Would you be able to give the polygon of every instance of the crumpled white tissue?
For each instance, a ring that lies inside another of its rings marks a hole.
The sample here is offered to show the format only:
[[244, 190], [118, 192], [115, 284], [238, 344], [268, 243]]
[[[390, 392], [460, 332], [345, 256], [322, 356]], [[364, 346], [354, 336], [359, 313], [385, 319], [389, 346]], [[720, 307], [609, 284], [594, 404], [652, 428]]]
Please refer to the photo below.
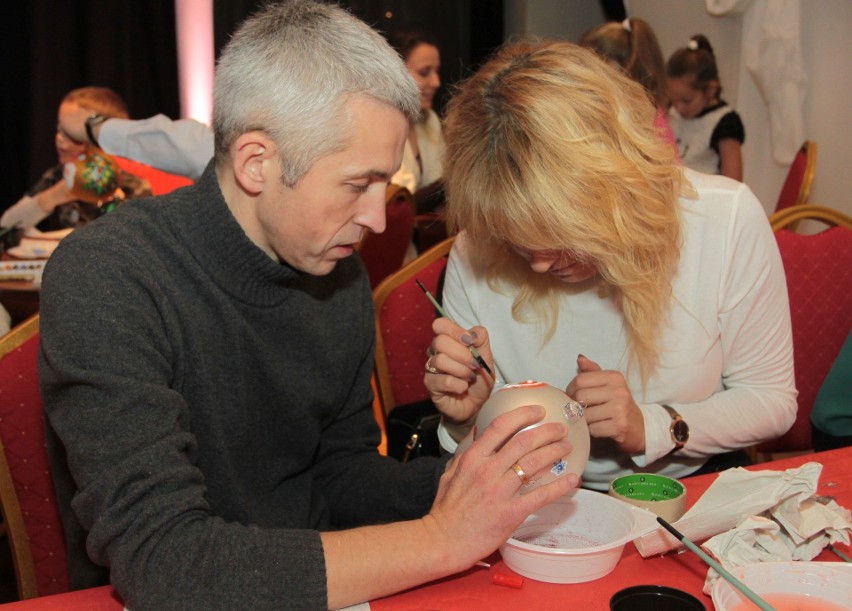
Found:
[[817, 556], [827, 545], [840, 542], [849, 545], [852, 528], [852, 511], [839, 505], [832, 499], [813, 497], [805, 500], [797, 507], [788, 501], [783, 502], [769, 510], [770, 517], [782, 526], [783, 539], [791, 549], [793, 560], [810, 560]]
[[[735, 527], [746, 517], [757, 515], [784, 502], [790, 502], [780, 511], [785, 520], [791, 520], [796, 508], [804, 501], [815, 494], [823, 465], [816, 462], [809, 462], [797, 468], [781, 471], [773, 470], [751, 471], [741, 468], [730, 469], [722, 472], [696, 503], [673, 526], [692, 541], [699, 542]], [[633, 541], [642, 557], [648, 557], [681, 547], [681, 543], [661, 527]], [[803, 525], [803, 530], [807, 531], [813, 526]]]
[[[849, 543], [852, 526], [852, 513], [832, 500], [812, 496], [799, 504], [794, 496], [768, 510], [764, 515], [747, 517], [733, 529], [707, 540], [702, 546], [709, 552], [729, 571], [737, 567], [762, 562], [809, 561], [816, 557], [828, 544], [840, 542]], [[715, 582], [720, 576], [711, 568], [708, 572], [703, 591], [709, 595]]]

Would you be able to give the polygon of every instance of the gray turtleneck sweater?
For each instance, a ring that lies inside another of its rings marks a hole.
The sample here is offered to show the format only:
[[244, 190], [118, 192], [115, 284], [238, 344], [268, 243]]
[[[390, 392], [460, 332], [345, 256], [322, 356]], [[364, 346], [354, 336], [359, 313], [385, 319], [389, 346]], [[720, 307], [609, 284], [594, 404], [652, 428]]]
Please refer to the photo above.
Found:
[[273, 261], [249, 240], [225, 204], [211, 164], [197, 184], [161, 197], [130, 202], [63, 240], [45, 269], [42, 292], [40, 372], [48, 422], [48, 440], [76, 588], [104, 583], [104, 569], [131, 609], [325, 608], [327, 600], [325, 566], [319, 531], [419, 517], [429, 510], [444, 462], [423, 458], [405, 465], [377, 454], [379, 435], [371, 410], [374, 331], [372, 302], [365, 272], [357, 257], [341, 261], [329, 276], [314, 277]]

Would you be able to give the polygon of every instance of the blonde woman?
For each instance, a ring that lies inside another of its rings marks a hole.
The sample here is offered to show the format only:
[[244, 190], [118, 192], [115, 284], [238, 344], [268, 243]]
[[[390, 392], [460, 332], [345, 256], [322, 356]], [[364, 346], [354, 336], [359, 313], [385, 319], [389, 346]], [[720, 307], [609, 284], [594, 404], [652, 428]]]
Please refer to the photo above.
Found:
[[451, 449], [468, 431], [470, 422], [495, 384], [470, 356], [467, 346], [476, 345], [502, 382], [536, 379], [562, 388], [585, 405], [592, 439], [592, 456], [583, 477], [585, 486], [604, 490], [614, 477], [633, 472], [654, 472], [677, 477], [743, 462], [742, 448], [782, 434], [792, 425], [796, 410], [790, 325], [784, 275], [778, 251], [763, 209], [746, 186], [731, 180], [680, 169], [673, 149], [659, 138], [653, 126], [654, 106], [640, 85], [587, 50], [565, 42], [506, 46], [461, 88], [450, 103], [446, 124], [447, 154], [445, 168], [450, 218], [461, 230], [451, 254], [442, 297], [452, 320], [438, 319], [424, 383], [446, 417], [441, 441]]

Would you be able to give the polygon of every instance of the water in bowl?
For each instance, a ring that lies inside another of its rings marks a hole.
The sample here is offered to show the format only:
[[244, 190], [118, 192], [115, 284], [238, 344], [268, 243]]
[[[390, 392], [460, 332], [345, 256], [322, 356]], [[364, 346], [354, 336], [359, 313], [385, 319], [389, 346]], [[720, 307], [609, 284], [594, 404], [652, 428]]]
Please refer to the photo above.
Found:
[[[848, 611], [850, 607], [843, 605], [837, 604], [818, 598], [811, 596], [796, 594], [761, 594], [760, 596], [771, 606], [777, 611]], [[759, 608], [752, 601], [744, 600], [729, 609], [732, 611], [752, 611]]]

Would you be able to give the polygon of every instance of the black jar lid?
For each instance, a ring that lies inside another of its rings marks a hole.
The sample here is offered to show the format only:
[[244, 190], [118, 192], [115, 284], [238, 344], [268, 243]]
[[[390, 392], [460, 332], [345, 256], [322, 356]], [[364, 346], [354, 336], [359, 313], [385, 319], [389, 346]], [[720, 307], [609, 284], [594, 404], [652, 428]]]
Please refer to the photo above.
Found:
[[697, 598], [686, 592], [670, 587], [655, 585], [639, 585], [620, 590], [614, 594], [610, 600], [610, 611], [706, 611], [705, 607]]

